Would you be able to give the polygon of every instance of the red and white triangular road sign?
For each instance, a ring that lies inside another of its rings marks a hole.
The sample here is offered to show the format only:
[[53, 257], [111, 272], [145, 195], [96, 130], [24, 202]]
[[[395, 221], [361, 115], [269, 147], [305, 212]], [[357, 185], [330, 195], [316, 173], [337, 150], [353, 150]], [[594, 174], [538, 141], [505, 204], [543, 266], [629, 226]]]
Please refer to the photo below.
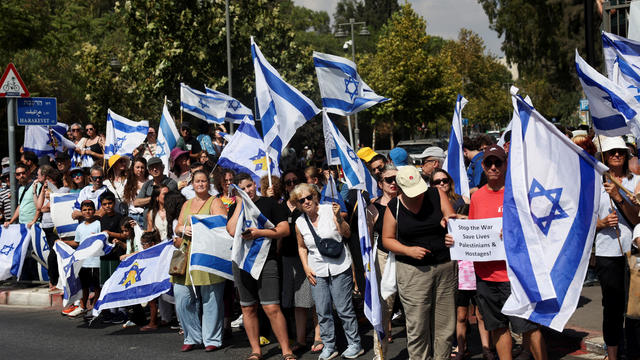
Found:
[[0, 97], [28, 97], [30, 96], [29, 92], [24, 84], [13, 63], [9, 63], [0, 80]]

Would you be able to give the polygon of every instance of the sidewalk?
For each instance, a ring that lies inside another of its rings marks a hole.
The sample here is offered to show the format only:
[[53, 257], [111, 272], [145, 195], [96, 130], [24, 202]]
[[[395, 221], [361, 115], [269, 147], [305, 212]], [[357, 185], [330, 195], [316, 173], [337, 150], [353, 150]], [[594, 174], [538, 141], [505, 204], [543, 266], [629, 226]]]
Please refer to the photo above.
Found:
[[48, 285], [18, 282], [14, 280], [8, 280], [6, 281], [0, 282], [0, 305], [8, 305], [31, 306], [46, 308], [51, 307], [62, 309], [62, 292], [55, 294], [48, 293]]

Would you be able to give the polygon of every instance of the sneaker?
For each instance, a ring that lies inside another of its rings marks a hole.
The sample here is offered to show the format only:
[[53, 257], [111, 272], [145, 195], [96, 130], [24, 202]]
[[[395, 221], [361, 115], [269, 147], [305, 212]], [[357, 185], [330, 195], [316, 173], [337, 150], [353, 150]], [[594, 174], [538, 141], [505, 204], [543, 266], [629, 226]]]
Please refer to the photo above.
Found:
[[392, 317], [392, 321], [394, 321], [400, 318], [401, 316], [402, 318], [402, 310], [401, 312], [400, 310], [395, 313], [394, 313]]
[[349, 345], [347, 349], [341, 354], [342, 358], [347, 359], [354, 359], [364, 354], [364, 349], [359, 345]]
[[318, 358], [318, 360], [330, 360], [335, 358], [339, 356], [339, 354], [337, 351], [326, 348], [324, 348]]
[[238, 328], [243, 327], [243, 315], [241, 314], [237, 319], [231, 322], [231, 327], [234, 328]]
[[75, 309], [67, 314], [68, 317], [76, 317], [80, 315], [85, 313], [86, 311], [86, 310], [80, 307], [76, 307]]
[[66, 308], [61, 311], [61, 315], [66, 316], [77, 308], [79, 307], [75, 305], [72, 305]]
[[124, 328], [130, 328], [138, 326], [133, 322], [130, 320], [126, 321], [122, 326]]

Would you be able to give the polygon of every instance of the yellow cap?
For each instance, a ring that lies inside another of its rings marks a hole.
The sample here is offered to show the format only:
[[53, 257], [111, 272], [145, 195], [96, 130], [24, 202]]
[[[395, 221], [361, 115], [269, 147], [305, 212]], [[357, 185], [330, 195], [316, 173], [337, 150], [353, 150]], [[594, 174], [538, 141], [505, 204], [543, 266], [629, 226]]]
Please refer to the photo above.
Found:
[[364, 147], [360, 149], [359, 149], [357, 153], [357, 156], [363, 160], [368, 163], [374, 156], [379, 155], [374, 150], [369, 147]]
[[124, 157], [118, 154], [115, 154], [110, 157], [108, 161], [109, 169], [111, 169], [116, 162], [121, 159], [129, 160], [128, 159], [128, 157], [124, 156]]

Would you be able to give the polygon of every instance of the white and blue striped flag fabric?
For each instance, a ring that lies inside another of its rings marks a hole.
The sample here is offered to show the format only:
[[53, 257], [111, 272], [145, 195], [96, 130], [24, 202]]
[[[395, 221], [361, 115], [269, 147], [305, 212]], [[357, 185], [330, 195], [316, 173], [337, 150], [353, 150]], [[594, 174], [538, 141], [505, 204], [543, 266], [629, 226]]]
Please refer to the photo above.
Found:
[[623, 59], [628, 63], [635, 66], [640, 66], [640, 42], [636, 41], [617, 35], [603, 31], [601, 36], [603, 47], [603, 53], [605, 60], [605, 65], [608, 77], [613, 80], [614, 69], [616, 58], [619, 57]]
[[163, 108], [160, 123], [159, 123], [156, 152], [155, 156], [159, 157], [162, 161], [164, 165], [164, 171], [165, 175], [168, 175], [170, 167], [170, 162], [169, 164], [171, 150], [176, 147], [177, 141], [180, 136], [174, 121], [165, 102]]
[[260, 211], [245, 192], [235, 185], [233, 186], [242, 200], [241, 208], [236, 227], [232, 251], [232, 260], [240, 269], [250, 273], [254, 279], [258, 279], [260, 275], [267, 258], [272, 239], [265, 237], [259, 238], [252, 240], [244, 240], [241, 235], [243, 231], [250, 228], [263, 229], [271, 229], [275, 227]]
[[462, 118], [462, 110], [469, 101], [461, 95], [458, 94], [454, 110], [450, 136], [448, 146], [447, 155], [442, 168], [447, 171], [453, 179], [455, 185], [455, 189], [456, 194], [470, 198], [468, 177], [466, 171], [462, 147], [463, 145]]
[[[506, 140], [505, 142], [506, 133], [511, 130], [512, 126], [512, 121], [510, 121], [500, 137], [497, 142], [497, 146], [504, 147]], [[524, 98], [524, 101], [528, 104], [533, 107], [533, 103], [528, 95]], [[510, 90], [512, 94], [517, 94], [519, 90], [519, 89], [514, 86], [511, 86]], [[514, 111], [512, 117], [517, 116], [517, 114], [515, 110]]]
[[104, 155], [105, 161], [109, 159], [112, 155], [123, 155], [131, 157], [134, 150], [138, 147], [145, 141], [149, 127], [149, 123], [145, 120], [137, 122], [128, 119], [115, 113], [109, 109], [107, 119]]
[[634, 97], [640, 102], [640, 96], [637, 94], [640, 93], [640, 68], [634, 65], [630, 64], [620, 57], [616, 57], [614, 65], [613, 76], [609, 77], [616, 83], [622, 87], [630, 90], [636, 93]]
[[30, 238], [30, 234], [25, 224], [13, 224], [6, 228], [0, 226], [0, 281], [5, 280], [13, 276], [19, 278], [22, 272], [22, 268], [25, 257], [29, 248]]
[[193, 234], [190, 252], [190, 270], [200, 270], [220, 276], [233, 281], [232, 264], [232, 251], [234, 240], [226, 230], [227, 220], [226, 216], [214, 215], [193, 215], [191, 218], [192, 230]]
[[63, 238], [66, 237], [71, 237], [75, 236], [75, 231], [78, 225], [78, 221], [73, 219], [71, 215], [74, 209], [74, 204], [76, 203], [79, 193], [73, 193], [59, 194], [53, 193], [50, 195], [51, 213], [51, 217], [59, 237]]
[[[217, 98], [222, 98], [227, 102], [226, 105], [227, 106], [224, 120], [237, 124], [240, 124], [243, 120], [254, 123], [254, 118], [252, 110], [238, 101], [238, 100], [226, 94], [216, 90], [214, 90], [205, 86], [206, 93]], [[249, 120], [245, 120], [246, 116]]]
[[358, 213], [358, 227], [360, 246], [365, 278], [364, 305], [364, 313], [367, 318], [380, 337], [379, 339], [383, 339], [385, 331], [382, 322], [382, 313], [380, 299], [380, 295], [375, 267], [376, 251], [372, 244], [369, 229], [367, 225], [366, 206], [362, 193], [358, 191], [357, 201]]
[[313, 58], [321, 94], [323, 107], [328, 112], [346, 116], [351, 115], [375, 105], [389, 100], [390, 99], [378, 95], [362, 80], [358, 73], [354, 62], [345, 58], [337, 56], [313, 51]]
[[139, 304], [150, 301], [171, 290], [171, 285], [169, 273], [171, 258], [175, 249], [172, 241], [165, 241], [130, 256], [123, 260], [103, 286], [98, 300], [93, 308], [93, 315], [98, 315], [102, 310]]
[[583, 90], [589, 101], [589, 107], [594, 127], [595, 133], [607, 136], [620, 136], [632, 133], [637, 137], [640, 137], [640, 117], [638, 113], [639, 106], [637, 101], [634, 96], [635, 90], [632, 91], [617, 84], [605, 77], [590, 66], [581, 58], [576, 49], [576, 68]]
[[107, 241], [108, 237], [106, 233], [102, 232], [86, 238], [75, 250], [72, 247], [61, 241], [57, 241], [54, 246], [57, 255], [58, 267], [60, 275], [59, 286], [61, 285], [64, 292], [63, 297], [63, 306], [73, 302], [81, 297], [81, 286], [79, 278], [79, 273], [83, 263], [87, 258], [98, 256], [102, 256], [111, 252], [114, 246]]
[[341, 195], [337, 188], [333, 175], [330, 175], [329, 179], [326, 184], [323, 188], [321, 192], [320, 201], [321, 204], [329, 204], [336, 203], [340, 205], [341, 212], [348, 212], [344, 200]]
[[68, 128], [67, 124], [59, 123], [54, 126], [39, 126], [35, 125], [31, 126], [26, 126], [25, 130], [23, 146], [25, 151], [32, 151], [39, 157], [48, 156], [53, 157], [56, 153], [65, 152], [72, 153], [68, 150], [74, 150], [76, 145], [65, 136]]
[[31, 247], [38, 263], [37, 266], [37, 271], [39, 280], [49, 282], [48, 269], [49, 265], [48, 260], [49, 253], [51, 250], [48, 245], [47, 239], [45, 233], [41, 227], [39, 223], [35, 223], [30, 229]]
[[365, 186], [366, 190], [372, 200], [373, 199], [379, 197], [383, 195], [382, 189], [378, 186], [378, 182], [376, 178], [372, 175], [363, 159], [361, 161], [362, 168], [365, 175]]
[[561, 332], [577, 306], [587, 269], [594, 237], [602, 183], [602, 173], [608, 169], [575, 144], [520, 97], [514, 94], [512, 98], [517, 115], [513, 120], [512, 133], [504, 195], [503, 233], [508, 273], [511, 285], [511, 293], [502, 310], [504, 314], [521, 317]]
[[272, 156], [271, 161], [267, 161], [267, 153], [262, 138], [252, 123], [244, 121], [240, 125], [230, 140], [221, 153], [217, 164], [221, 167], [234, 170], [237, 173], [246, 173], [250, 175], [256, 184], [260, 184], [260, 178], [268, 174], [267, 163], [270, 163], [272, 175], [279, 176], [280, 172], [276, 162]]
[[278, 71], [269, 64], [251, 36], [251, 43], [252, 55], [255, 73], [256, 93], [265, 146], [270, 157], [279, 160], [282, 149], [286, 147], [298, 128], [303, 125], [320, 111], [312, 101], [295, 88], [283, 80]]
[[180, 84], [181, 110], [210, 123], [222, 124], [224, 121], [227, 109], [227, 100], [221, 97], [206, 94], [192, 88], [182, 83]]
[[[350, 189], [366, 189], [366, 180], [365, 167], [357, 155], [337, 128], [331, 121], [328, 116], [327, 112], [323, 108], [323, 129], [325, 137], [325, 144], [333, 145], [333, 148], [327, 147], [327, 154], [333, 157], [337, 154], [344, 173], [346, 183]], [[377, 186], [375, 181], [373, 181], [374, 186]]]

